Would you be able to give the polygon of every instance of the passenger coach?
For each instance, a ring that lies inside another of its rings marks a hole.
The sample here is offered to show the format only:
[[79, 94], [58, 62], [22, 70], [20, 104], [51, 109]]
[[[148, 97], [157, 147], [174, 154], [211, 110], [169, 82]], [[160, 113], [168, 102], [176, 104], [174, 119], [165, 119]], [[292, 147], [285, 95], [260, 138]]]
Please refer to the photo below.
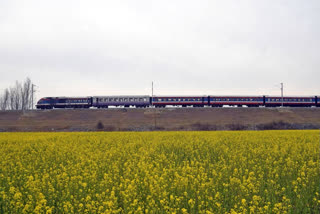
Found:
[[150, 96], [144, 95], [146, 96], [94, 96], [92, 105], [93, 107], [102, 108], [107, 108], [111, 106], [115, 106], [116, 107], [121, 106], [128, 107], [133, 106], [131, 107], [143, 108], [148, 107], [150, 104]]
[[209, 96], [210, 103], [208, 104], [211, 105], [213, 107], [223, 107], [224, 105], [241, 107], [243, 106], [254, 107], [258, 107], [264, 105], [264, 100], [263, 96]]
[[159, 108], [169, 106], [180, 106], [185, 107], [189, 106], [198, 107], [203, 107], [208, 104], [208, 97], [192, 96], [163, 96], [159, 97], [153, 97], [152, 100], [152, 105]]
[[[317, 99], [316, 95], [315, 97], [283, 97], [283, 106], [296, 107], [307, 107], [316, 106]], [[277, 97], [271, 96], [272, 97], [266, 96], [265, 99], [265, 106], [268, 107], [277, 107], [282, 105], [282, 99], [281, 97]]]

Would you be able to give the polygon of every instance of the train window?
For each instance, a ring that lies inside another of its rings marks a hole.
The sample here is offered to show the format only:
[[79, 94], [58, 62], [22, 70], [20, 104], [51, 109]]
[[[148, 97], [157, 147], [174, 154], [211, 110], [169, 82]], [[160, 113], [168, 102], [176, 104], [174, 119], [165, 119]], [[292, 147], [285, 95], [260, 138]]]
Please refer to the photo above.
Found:
[[161, 97], [160, 99], [159, 97], [158, 101], [162, 101]]
[[132, 102], [133, 100], [133, 98], [129, 98], [129, 101]]
[[170, 101], [171, 101], [171, 99], [167, 99]]
[[145, 98], [142, 100], [147, 101], [147, 99]]
[[123, 98], [119, 98], [119, 101], [122, 102], [123, 100]]

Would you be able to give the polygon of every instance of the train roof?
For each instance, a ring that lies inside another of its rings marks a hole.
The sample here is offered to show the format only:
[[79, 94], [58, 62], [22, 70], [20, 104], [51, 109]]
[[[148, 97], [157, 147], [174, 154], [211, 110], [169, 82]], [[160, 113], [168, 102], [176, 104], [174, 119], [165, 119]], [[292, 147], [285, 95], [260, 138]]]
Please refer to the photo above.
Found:
[[40, 99], [44, 99], [56, 98], [63, 99], [80, 99], [87, 98], [91, 98], [91, 96], [87, 96], [77, 97], [73, 97], [59, 96], [56, 96], [52, 97], [44, 97]]
[[93, 96], [93, 98], [111, 98], [109, 97], [114, 98], [119, 98], [134, 97], [132, 98], [136, 97], [138, 98], [145, 97], [151, 97], [148, 95], [112, 95], [108, 96]]
[[207, 97], [207, 95], [155, 95], [152, 97]]

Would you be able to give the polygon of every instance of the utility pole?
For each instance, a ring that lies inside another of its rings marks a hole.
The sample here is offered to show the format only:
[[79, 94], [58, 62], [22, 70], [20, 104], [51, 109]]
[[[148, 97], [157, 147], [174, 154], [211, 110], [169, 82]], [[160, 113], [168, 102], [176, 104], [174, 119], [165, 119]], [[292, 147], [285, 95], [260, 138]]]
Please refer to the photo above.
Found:
[[283, 108], [283, 83], [281, 83], [281, 105]]
[[154, 90], [154, 84], [152, 80], [152, 92], [151, 103], [152, 107], [155, 107], [154, 108], [153, 112], [154, 110], [154, 116], [153, 114], [154, 118], [154, 128], [156, 131], [157, 125], [157, 117], [156, 119], [157, 115], [155, 114], [157, 114], [155, 106], [154, 106], [153, 105]]

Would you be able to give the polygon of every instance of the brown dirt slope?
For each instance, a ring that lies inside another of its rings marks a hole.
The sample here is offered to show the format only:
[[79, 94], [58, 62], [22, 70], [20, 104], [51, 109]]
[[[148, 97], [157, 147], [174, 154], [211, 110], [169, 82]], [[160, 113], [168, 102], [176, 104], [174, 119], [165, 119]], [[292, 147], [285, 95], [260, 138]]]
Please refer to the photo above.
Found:
[[[67, 109], [43, 110], [25, 111], [0, 111], [0, 131], [92, 131], [96, 130], [115, 131], [137, 131], [160, 130], [234, 130], [249, 129], [253, 130], [260, 129], [313, 129], [320, 128], [320, 108], [179, 108], [157, 109], [105, 109], [101, 110], [95, 109], [79, 109], [75, 110]], [[96, 126], [100, 120], [103, 127]]]

